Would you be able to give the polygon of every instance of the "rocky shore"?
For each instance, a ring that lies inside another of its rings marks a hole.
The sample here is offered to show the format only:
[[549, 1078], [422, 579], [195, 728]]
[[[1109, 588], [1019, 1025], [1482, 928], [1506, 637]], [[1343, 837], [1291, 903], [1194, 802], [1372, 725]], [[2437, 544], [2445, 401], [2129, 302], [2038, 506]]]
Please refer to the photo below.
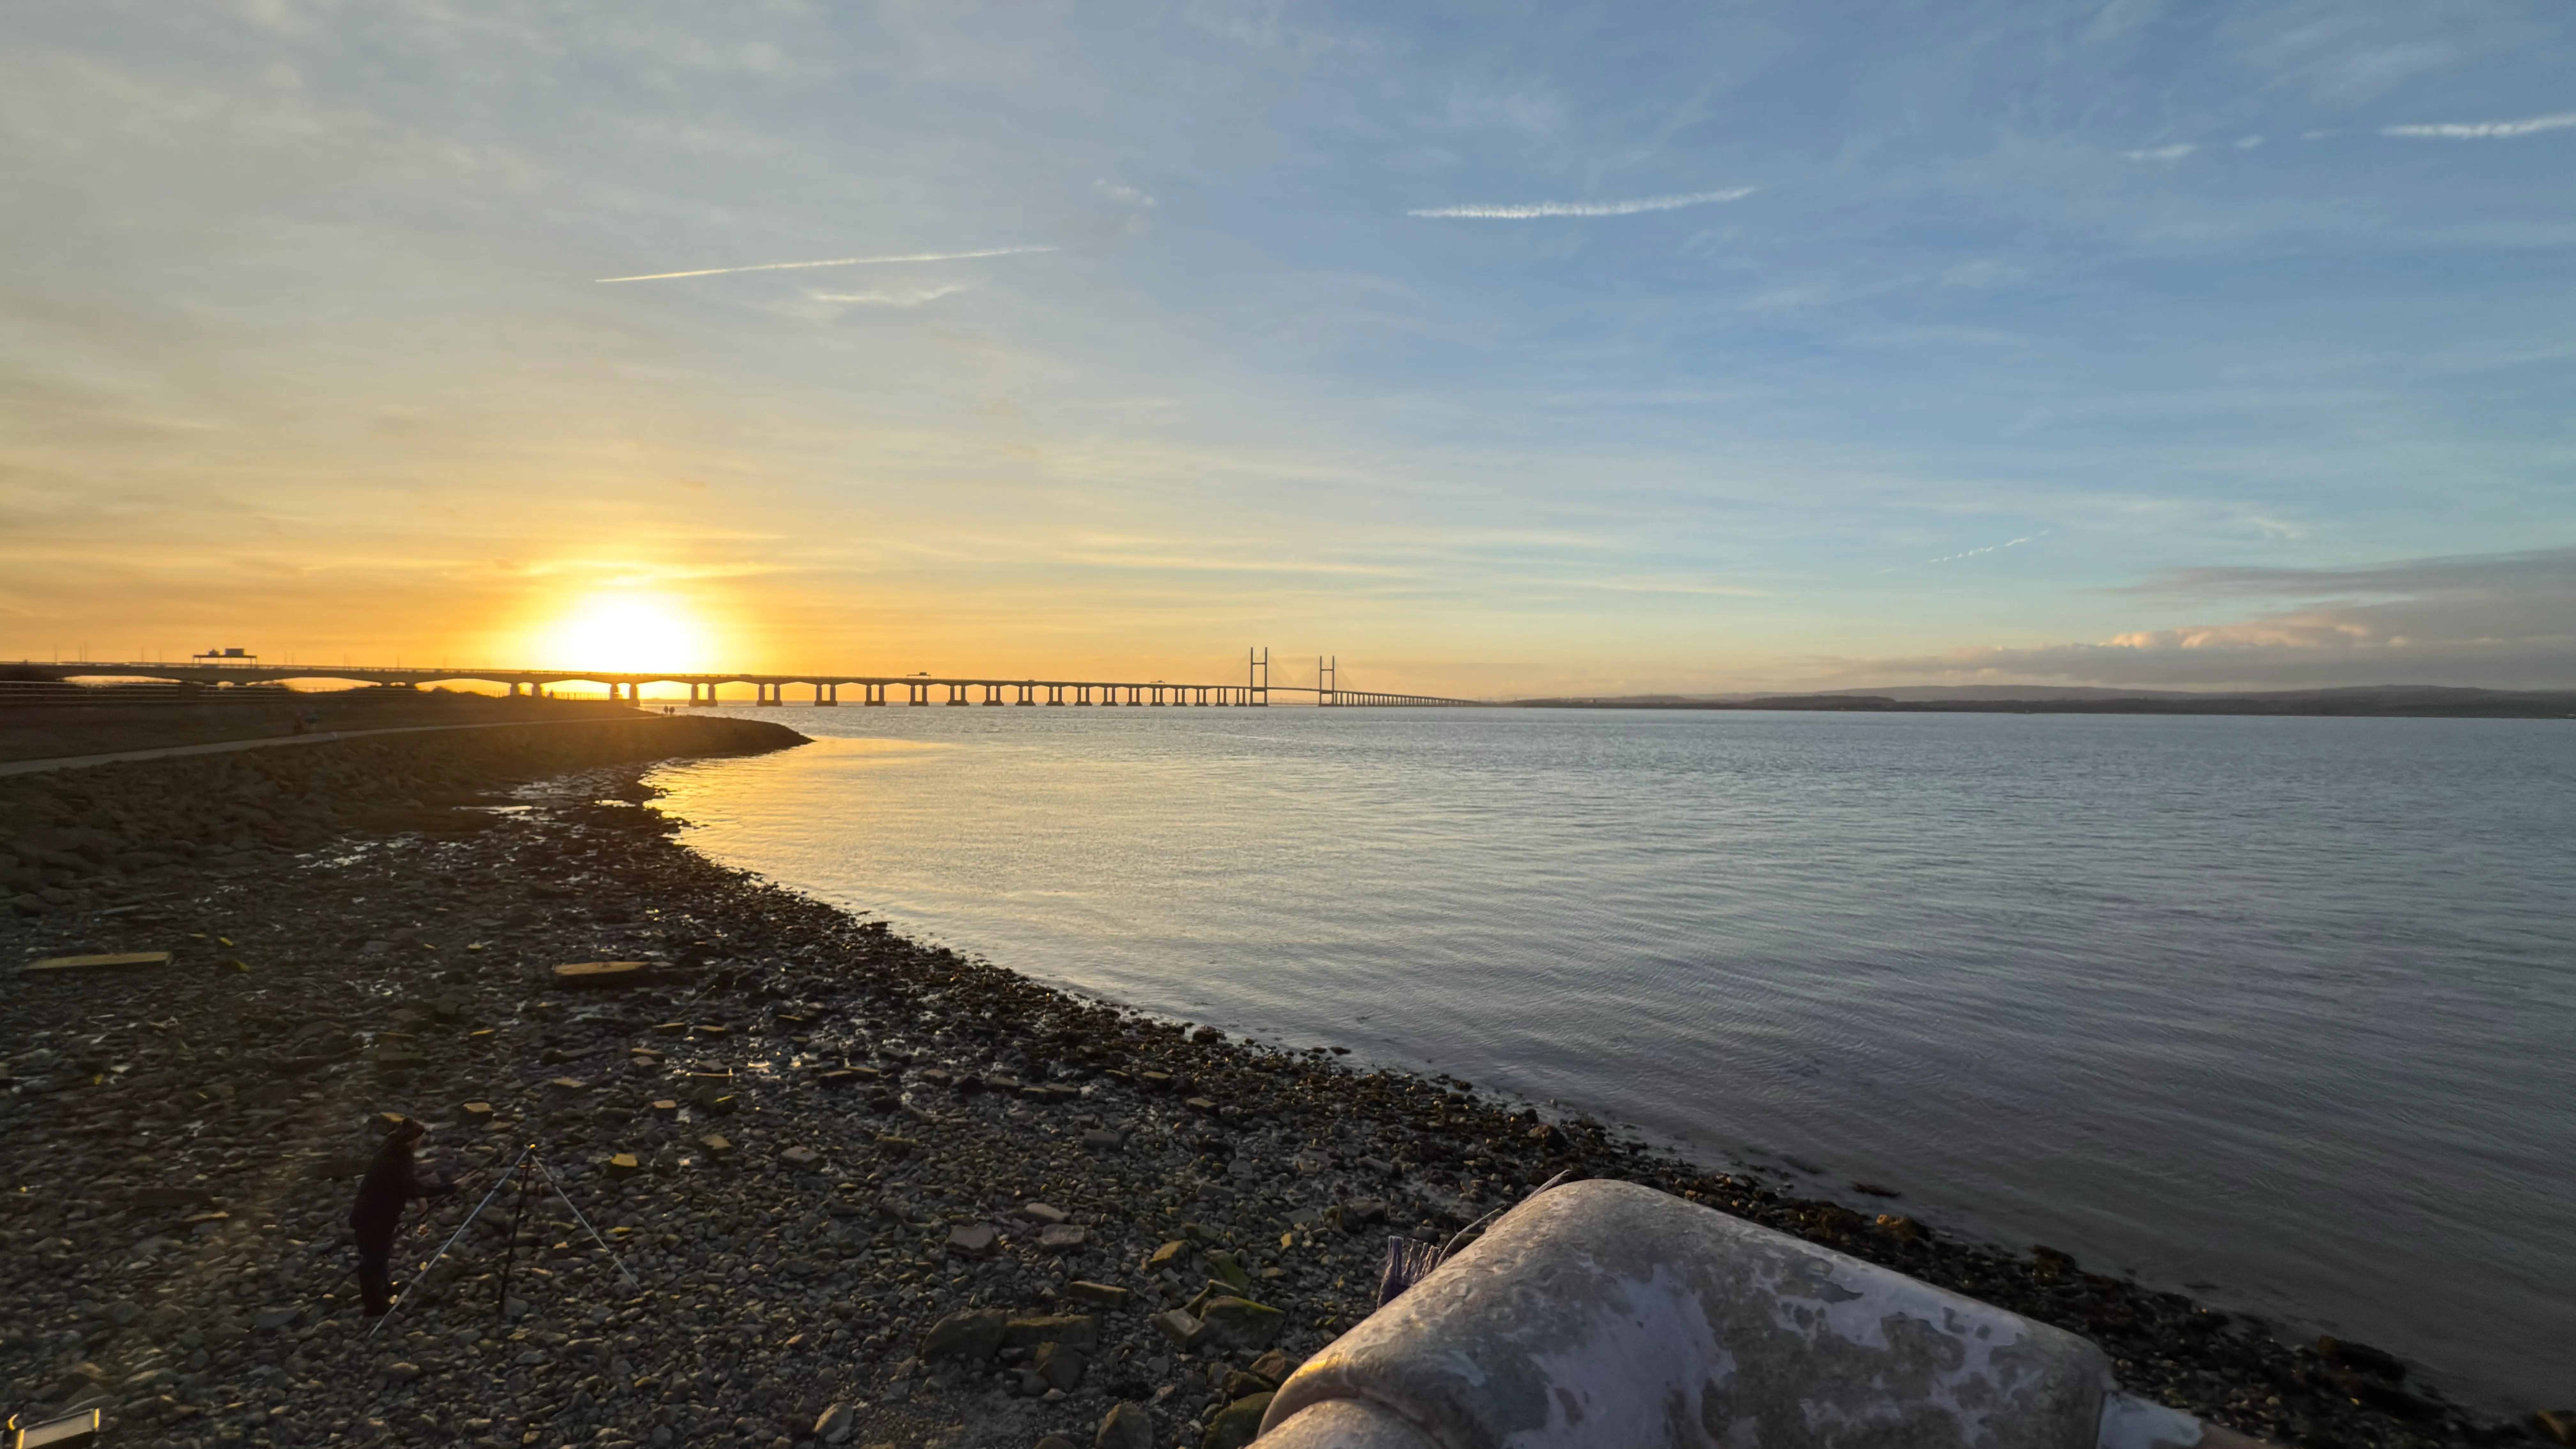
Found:
[[[716, 866], [677, 846], [641, 779], [654, 758], [774, 748], [797, 737], [761, 721], [640, 719], [352, 742], [0, 779], [0, 943], [12, 1002], [0, 1051], [0, 1376], [18, 1413], [101, 1407], [111, 1443], [191, 1448], [384, 1443], [997, 1446], [1240, 1443], [1269, 1385], [1369, 1310], [1389, 1233], [1440, 1240], [1561, 1171], [1642, 1181], [2094, 1337], [2133, 1390], [2284, 1445], [2416, 1446], [2521, 1441], [2527, 1432], [2452, 1407], [2365, 1345], [2286, 1343], [2264, 1325], [2097, 1273], [2044, 1248], [2020, 1256], [1946, 1238], [1897, 1209], [1871, 1216], [1654, 1154], [1585, 1120], [1543, 1120], [1455, 1082], [1358, 1069], [1326, 1051], [1285, 1052], [1066, 995]], [[348, 1200], [390, 1113], [432, 1123], [424, 1170], [457, 1182], [396, 1246], [411, 1297], [374, 1332], [356, 1310]], [[523, 1169], [429, 1274], [413, 1274], [530, 1148], [544, 1176]], [[18, 970], [44, 957], [166, 951], [168, 963]], [[641, 963], [568, 977], [561, 965]]]

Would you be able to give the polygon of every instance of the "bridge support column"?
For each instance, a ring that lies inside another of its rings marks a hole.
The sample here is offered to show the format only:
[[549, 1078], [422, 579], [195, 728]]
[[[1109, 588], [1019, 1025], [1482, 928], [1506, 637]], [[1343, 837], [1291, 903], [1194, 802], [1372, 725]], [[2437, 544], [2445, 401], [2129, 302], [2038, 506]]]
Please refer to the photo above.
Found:
[[1017, 690], [1017, 698], [1013, 703], [1017, 706], [1032, 706], [1036, 704], [1034, 696], [1035, 685], [1031, 683], [1022, 683], [1012, 687]]
[[1002, 686], [991, 684], [982, 685], [985, 695], [982, 704], [989, 706], [1001, 706], [1004, 702], [1001, 697]]

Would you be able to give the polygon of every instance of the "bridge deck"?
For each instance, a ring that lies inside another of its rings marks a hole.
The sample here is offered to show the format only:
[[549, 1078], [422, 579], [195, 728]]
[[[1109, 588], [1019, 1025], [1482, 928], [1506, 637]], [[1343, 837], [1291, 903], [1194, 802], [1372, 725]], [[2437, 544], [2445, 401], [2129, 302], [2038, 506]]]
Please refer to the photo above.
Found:
[[[482, 666], [468, 667], [355, 666], [82, 661], [73, 663], [23, 663], [13, 668], [21, 677], [158, 679], [198, 685], [234, 685], [324, 679], [404, 686], [471, 681], [509, 685], [513, 691], [579, 682], [608, 685], [612, 697], [634, 698], [639, 686], [688, 684], [691, 704], [712, 705], [717, 686], [748, 684], [757, 688], [759, 704], [781, 704], [787, 686], [813, 687], [818, 704], [837, 704], [842, 686], [862, 689], [861, 704], [885, 704], [892, 688], [905, 688], [905, 704], [1113, 704], [1265, 706], [1273, 693], [1313, 697], [1317, 704], [1333, 706], [1479, 706], [1482, 701], [1370, 691], [1265, 684], [913, 675], [569, 670]], [[932, 690], [947, 690], [946, 700], [931, 700]]]

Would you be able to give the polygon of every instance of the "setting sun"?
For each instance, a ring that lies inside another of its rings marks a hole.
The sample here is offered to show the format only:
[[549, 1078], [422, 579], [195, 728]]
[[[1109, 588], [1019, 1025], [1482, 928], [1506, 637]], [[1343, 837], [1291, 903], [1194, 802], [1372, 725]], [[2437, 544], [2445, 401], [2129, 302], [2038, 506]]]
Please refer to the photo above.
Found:
[[619, 671], [660, 669], [695, 670], [708, 667], [706, 629], [663, 597], [617, 593], [592, 595], [544, 634], [546, 656], [557, 665]]

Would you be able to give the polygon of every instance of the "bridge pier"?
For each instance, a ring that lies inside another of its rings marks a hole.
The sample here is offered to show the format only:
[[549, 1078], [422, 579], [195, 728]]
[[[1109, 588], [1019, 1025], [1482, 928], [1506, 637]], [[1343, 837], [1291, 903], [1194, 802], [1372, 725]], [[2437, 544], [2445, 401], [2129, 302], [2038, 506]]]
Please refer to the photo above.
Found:
[[984, 691], [985, 696], [981, 703], [987, 706], [999, 706], [1003, 704], [1001, 697], [1001, 686], [987, 683], [981, 686]]
[[1013, 702], [1017, 706], [1035, 706], [1034, 692], [1036, 687], [1033, 683], [1022, 683], [1011, 687], [1017, 690], [1018, 698]]
[[1063, 695], [1065, 686], [1058, 684], [1046, 685], [1049, 696], [1045, 703], [1049, 706], [1063, 706], [1065, 702]]
[[966, 696], [966, 692], [971, 686], [949, 683], [944, 686], [948, 692], [946, 704], [953, 707], [970, 705], [971, 701]]
[[784, 684], [755, 682], [758, 693], [756, 704], [761, 707], [775, 707], [783, 705], [781, 694]]
[[[816, 707], [837, 706], [837, 685], [827, 686], [818, 682], [814, 687], [814, 698], [813, 702]], [[829, 698], [826, 697], [827, 687], [829, 691]]]
[[863, 684], [863, 704], [870, 706], [883, 706], [887, 703], [885, 695], [886, 686], [882, 684]]

